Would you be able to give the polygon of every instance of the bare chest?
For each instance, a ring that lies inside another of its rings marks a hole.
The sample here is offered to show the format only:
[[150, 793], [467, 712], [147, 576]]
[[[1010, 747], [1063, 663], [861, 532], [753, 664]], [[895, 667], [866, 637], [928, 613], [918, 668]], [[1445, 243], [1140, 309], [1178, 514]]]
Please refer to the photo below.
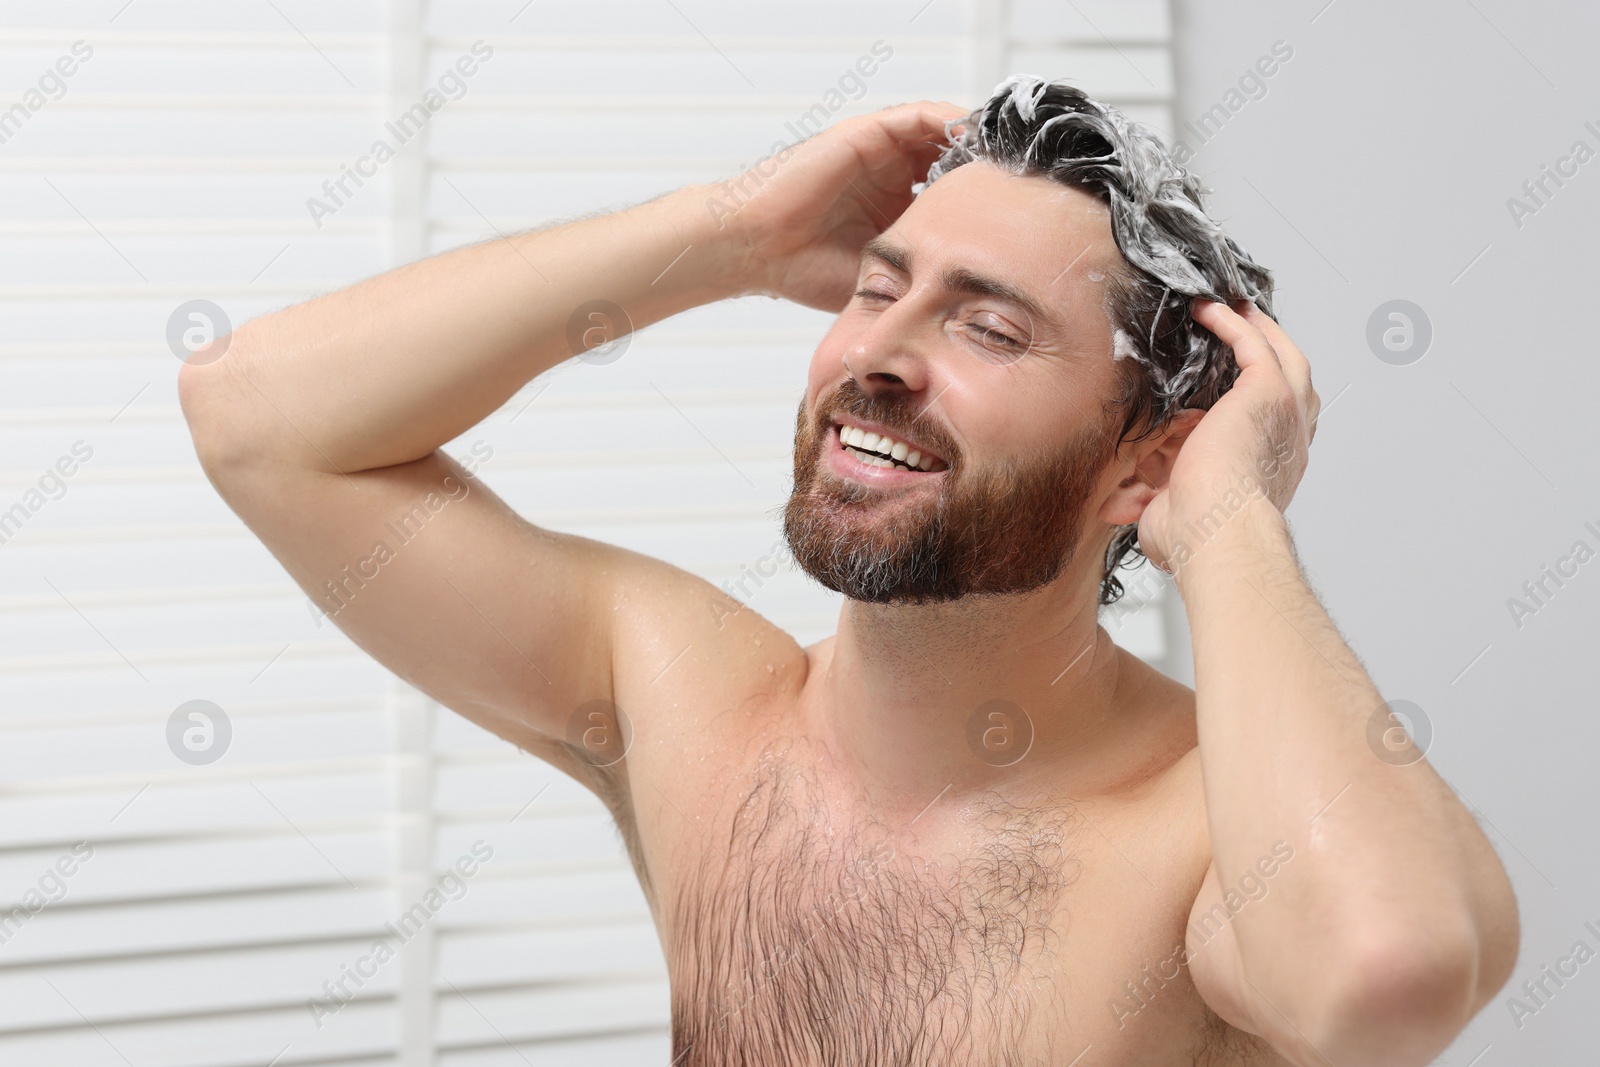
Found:
[[696, 830], [655, 851], [674, 859], [657, 877], [658, 919], [671, 973], [674, 1057], [677, 1066], [878, 1064], [965, 1065], [1224, 1064], [1248, 1062], [1198, 997], [1184, 970], [1161, 978], [1161, 963], [1180, 942], [1196, 880], [1169, 848], [1134, 849], [1107, 836], [1125, 833], [1117, 817], [1068, 802], [1018, 805], [1000, 799], [927, 813], [899, 827], [836, 803], [808, 764], [785, 749], [769, 749], [742, 775], [730, 775], [714, 798], [681, 802], [698, 815]]

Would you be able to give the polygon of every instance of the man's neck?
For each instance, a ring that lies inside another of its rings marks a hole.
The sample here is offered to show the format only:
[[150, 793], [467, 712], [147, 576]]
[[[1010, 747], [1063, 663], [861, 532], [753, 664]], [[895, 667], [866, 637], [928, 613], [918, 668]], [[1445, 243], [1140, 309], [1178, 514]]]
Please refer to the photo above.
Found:
[[[837, 758], [885, 804], [914, 814], [947, 790], [958, 796], [1028, 779], [1071, 785], [1102, 777], [1110, 750], [1126, 735], [1124, 655], [1098, 623], [1097, 585], [1070, 574], [1038, 591], [1018, 596], [970, 598], [932, 605], [885, 605], [846, 601], [812, 709]], [[974, 740], [992, 726], [1004, 732], [994, 750]]]

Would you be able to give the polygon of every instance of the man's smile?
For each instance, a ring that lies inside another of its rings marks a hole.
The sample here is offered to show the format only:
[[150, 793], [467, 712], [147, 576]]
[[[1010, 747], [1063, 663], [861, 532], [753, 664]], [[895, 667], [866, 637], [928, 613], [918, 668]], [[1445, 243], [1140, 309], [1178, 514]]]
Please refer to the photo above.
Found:
[[853, 480], [882, 485], [918, 480], [948, 469], [946, 461], [925, 446], [902, 436], [892, 435], [876, 424], [848, 416], [836, 420], [831, 428], [829, 465], [833, 472]]

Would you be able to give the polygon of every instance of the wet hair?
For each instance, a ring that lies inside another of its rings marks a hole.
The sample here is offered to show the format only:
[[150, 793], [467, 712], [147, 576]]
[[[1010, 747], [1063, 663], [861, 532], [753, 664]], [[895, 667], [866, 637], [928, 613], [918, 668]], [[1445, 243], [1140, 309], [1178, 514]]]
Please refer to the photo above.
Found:
[[[1270, 316], [1272, 277], [1205, 212], [1200, 183], [1178, 163], [1154, 132], [1067, 83], [1018, 74], [1004, 80], [985, 103], [966, 116], [945, 122], [948, 146], [927, 173], [927, 185], [965, 163], [980, 160], [1019, 175], [1040, 176], [1089, 191], [1109, 207], [1112, 233], [1126, 265], [1107, 276], [1106, 310], [1113, 327], [1113, 358], [1120, 366], [1125, 416], [1118, 441], [1136, 440], [1160, 430], [1183, 408], [1209, 409], [1231, 386], [1239, 371], [1230, 349], [1190, 317], [1189, 302], [1195, 296], [1226, 302], [1249, 300]], [[1124, 590], [1114, 571], [1135, 567], [1141, 558], [1135, 523], [1117, 527], [1107, 545], [1099, 603], [1112, 604]]]

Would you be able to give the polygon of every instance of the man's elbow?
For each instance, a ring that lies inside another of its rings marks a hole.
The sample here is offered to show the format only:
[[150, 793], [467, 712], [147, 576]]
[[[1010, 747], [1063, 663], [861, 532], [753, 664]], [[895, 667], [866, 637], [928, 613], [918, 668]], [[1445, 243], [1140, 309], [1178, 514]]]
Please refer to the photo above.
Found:
[[251, 428], [259, 423], [258, 404], [246, 379], [239, 371], [239, 363], [248, 358], [249, 338], [236, 332], [192, 353], [179, 370], [177, 385], [179, 403], [202, 467], [213, 478], [256, 452], [246, 444], [255, 436]]
[[1343, 965], [1334, 969], [1321, 1008], [1304, 1035], [1317, 1051], [1311, 1062], [1359, 1063], [1373, 1067], [1421, 1067], [1433, 1061], [1456, 1037], [1476, 1013], [1510, 976], [1503, 945], [1486, 945], [1465, 925], [1457, 931], [1401, 932], [1389, 937], [1363, 939]]

